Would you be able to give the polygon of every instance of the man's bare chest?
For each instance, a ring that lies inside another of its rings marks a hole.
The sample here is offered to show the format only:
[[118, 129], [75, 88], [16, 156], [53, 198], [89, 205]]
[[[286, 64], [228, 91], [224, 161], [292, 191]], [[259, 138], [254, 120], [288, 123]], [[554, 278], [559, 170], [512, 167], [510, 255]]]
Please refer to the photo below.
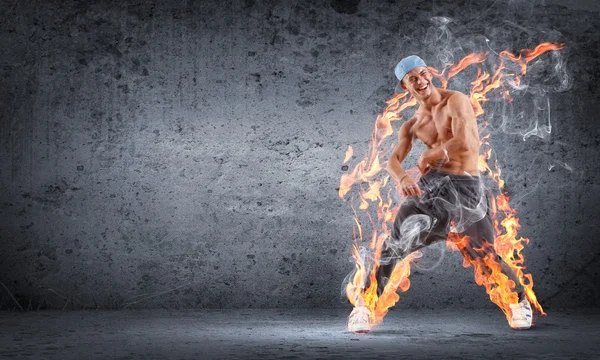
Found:
[[451, 125], [451, 117], [441, 108], [428, 113], [417, 114], [415, 123], [412, 128], [412, 131], [415, 137], [419, 139], [428, 146], [431, 147], [441, 142], [447, 141], [448, 139], [452, 138]]

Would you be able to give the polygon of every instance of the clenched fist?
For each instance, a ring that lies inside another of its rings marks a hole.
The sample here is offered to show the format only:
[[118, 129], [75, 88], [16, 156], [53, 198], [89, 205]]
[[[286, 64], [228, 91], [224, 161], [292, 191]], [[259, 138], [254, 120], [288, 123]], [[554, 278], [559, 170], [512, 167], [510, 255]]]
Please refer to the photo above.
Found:
[[416, 196], [420, 197], [423, 193], [423, 192], [417, 184], [410, 176], [406, 175], [401, 179], [400, 184], [400, 192], [402, 196], [407, 197], [412, 196]]

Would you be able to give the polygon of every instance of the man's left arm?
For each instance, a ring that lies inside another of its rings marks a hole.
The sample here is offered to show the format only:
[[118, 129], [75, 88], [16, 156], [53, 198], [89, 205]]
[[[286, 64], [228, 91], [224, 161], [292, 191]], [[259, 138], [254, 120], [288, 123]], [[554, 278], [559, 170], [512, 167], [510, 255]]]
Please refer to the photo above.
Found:
[[447, 162], [455, 156], [469, 150], [467, 139], [467, 121], [474, 121], [475, 115], [472, 106], [468, 97], [462, 93], [458, 93], [451, 96], [448, 100], [447, 108], [451, 119], [451, 128], [453, 137], [438, 147], [426, 150], [421, 156], [419, 160], [418, 165], [422, 173], [425, 173], [433, 162]]

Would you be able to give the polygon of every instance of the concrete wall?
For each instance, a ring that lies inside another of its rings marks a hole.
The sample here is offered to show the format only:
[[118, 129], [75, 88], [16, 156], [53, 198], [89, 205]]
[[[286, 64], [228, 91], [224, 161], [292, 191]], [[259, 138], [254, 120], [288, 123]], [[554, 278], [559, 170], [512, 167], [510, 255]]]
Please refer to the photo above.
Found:
[[[373, 124], [395, 87], [393, 66], [402, 57], [415, 52], [435, 63], [440, 50], [426, 34], [437, 26], [432, 16], [453, 18], [447, 28], [463, 51], [487, 51], [485, 36], [491, 48], [514, 51], [546, 41], [564, 41], [563, 55], [572, 88], [550, 94], [552, 133], [547, 139], [521, 137], [497, 132], [492, 141], [521, 221], [523, 235], [532, 240], [524, 252], [538, 297], [545, 308], [600, 306], [598, 220], [600, 185], [598, 174], [598, 118], [600, 23], [595, 2], [569, 2], [570, 9], [551, 2], [499, 1], [249, 1], [98, 3], [2, 2], [1, 48], [0, 211], [0, 306], [16, 309], [15, 299], [23, 308], [222, 307], [348, 307], [339, 297], [342, 280], [351, 269], [352, 209], [337, 196], [340, 177], [365, 156]], [[448, 253], [434, 270], [414, 272], [411, 289], [402, 295], [399, 307], [494, 307], [481, 287], [474, 284], [472, 269], [463, 269], [458, 253]], [[347, 170], [341, 166], [349, 144], [356, 150]], [[414, 166], [419, 153], [411, 153], [406, 166]], [[437, 247], [426, 255], [436, 260]]]

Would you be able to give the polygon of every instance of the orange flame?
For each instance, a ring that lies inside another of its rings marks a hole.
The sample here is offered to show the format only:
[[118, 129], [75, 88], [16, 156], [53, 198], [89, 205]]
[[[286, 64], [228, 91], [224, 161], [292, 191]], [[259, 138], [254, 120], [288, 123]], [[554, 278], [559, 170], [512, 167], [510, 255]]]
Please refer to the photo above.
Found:
[[[408, 255], [404, 260], [397, 264], [381, 296], [377, 295], [376, 274], [384, 241], [388, 238], [393, 221], [400, 206], [392, 206], [391, 189], [385, 195], [380, 193], [391, 177], [378, 175], [383, 168], [380, 160], [392, 149], [388, 146], [385, 151], [380, 150], [385, 139], [393, 134], [392, 122], [402, 120], [401, 112], [416, 105], [417, 101], [406, 92], [397, 95], [388, 101], [383, 113], [377, 116], [369, 143], [367, 155], [355, 166], [351, 173], [342, 175], [340, 180], [339, 197], [346, 201], [345, 196], [355, 184], [359, 184], [359, 208], [366, 213], [373, 226], [369, 242], [365, 244], [373, 254], [373, 264], [366, 264], [359, 251], [360, 245], [364, 242], [361, 224], [353, 207], [355, 224], [352, 255], [355, 260], [355, 274], [346, 286], [346, 295], [354, 306], [360, 295], [371, 312], [370, 321], [373, 326], [381, 323], [389, 308], [399, 300], [398, 292], [405, 292], [410, 286], [410, 262], [421, 255], [418, 251]], [[532, 276], [523, 272], [525, 268], [522, 251], [530, 239], [518, 237], [519, 224], [516, 210], [509, 205], [510, 198], [504, 191], [504, 182], [501, 177], [501, 171], [496, 162], [491, 165], [492, 149], [489, 142], [491, 136], [487, 131], [488, 122], [479, 123], [482, 148], [478, 161], [478, 170], [493, 180], [497, 186], [499, 194], [492, 199], [491, 207], [496, 235], [493, 246], [496, 252], [515, 272], [525, 288], [526, 295], [532, 306], [541, 314], [546, 315], [534, 294]], [[470, 99], [477, 118], [484, 114], [483, 103], [489, 100], [487, 96], [488, 92], [497, 91], [507, 101], [511, 102], [510, 88], [503, 84], [519, 85], [527, 70], [527, 63], [548, 51], [562, 50], [564, 44], [541, 43], [533, 49], [522, 49], [517, 56], [505, 50], [499, 53], [499, 63], [492, 74], [482, 70], [480, 64], [487, 60], [488, 53], [473, 53], [466, 56], [455, 65], [449, 64], [440, 72], [434, 68], [429, 68], [433, 75], [442, 82], [441, 88], [446, 88], [449, 80], [470, 66], [477, 66], [476, 78], [471, 84]], [[501, 272], [500, 266], [487, 255], [479, 260], [471, 262], [464, 259], [463, 266], [474, 266], [476, 284], [484, 286], [492, 302], [498, 305], [510, 320], [510, 303], [517, 303], [517, 296], [512, 290], [516, 285]], [[451, 231], [446, 242], [448, 248], [463, 252], [470, 238]], [[505, 74], [505, 60], [514, 63], [522, 70], [519, 74]], [[377, 205], [377, 222], [373, 220], [368, 210], [372, 203]], [[349, 145], [344, 163], [352, 157], [353, 151]], [[418, 176], [418, 168], [407, 170], [411, 175]], [[368, 289], [363, 288], [368, 277], [370, 285]], [[486, 253], [487, 249], [475, 249]]]
[[353, 153], [353, 148], [349, 145], [347, 150], [346, 153], [345, 158], [343, 162], [344, 163], [345, 163], [352, 157]]

